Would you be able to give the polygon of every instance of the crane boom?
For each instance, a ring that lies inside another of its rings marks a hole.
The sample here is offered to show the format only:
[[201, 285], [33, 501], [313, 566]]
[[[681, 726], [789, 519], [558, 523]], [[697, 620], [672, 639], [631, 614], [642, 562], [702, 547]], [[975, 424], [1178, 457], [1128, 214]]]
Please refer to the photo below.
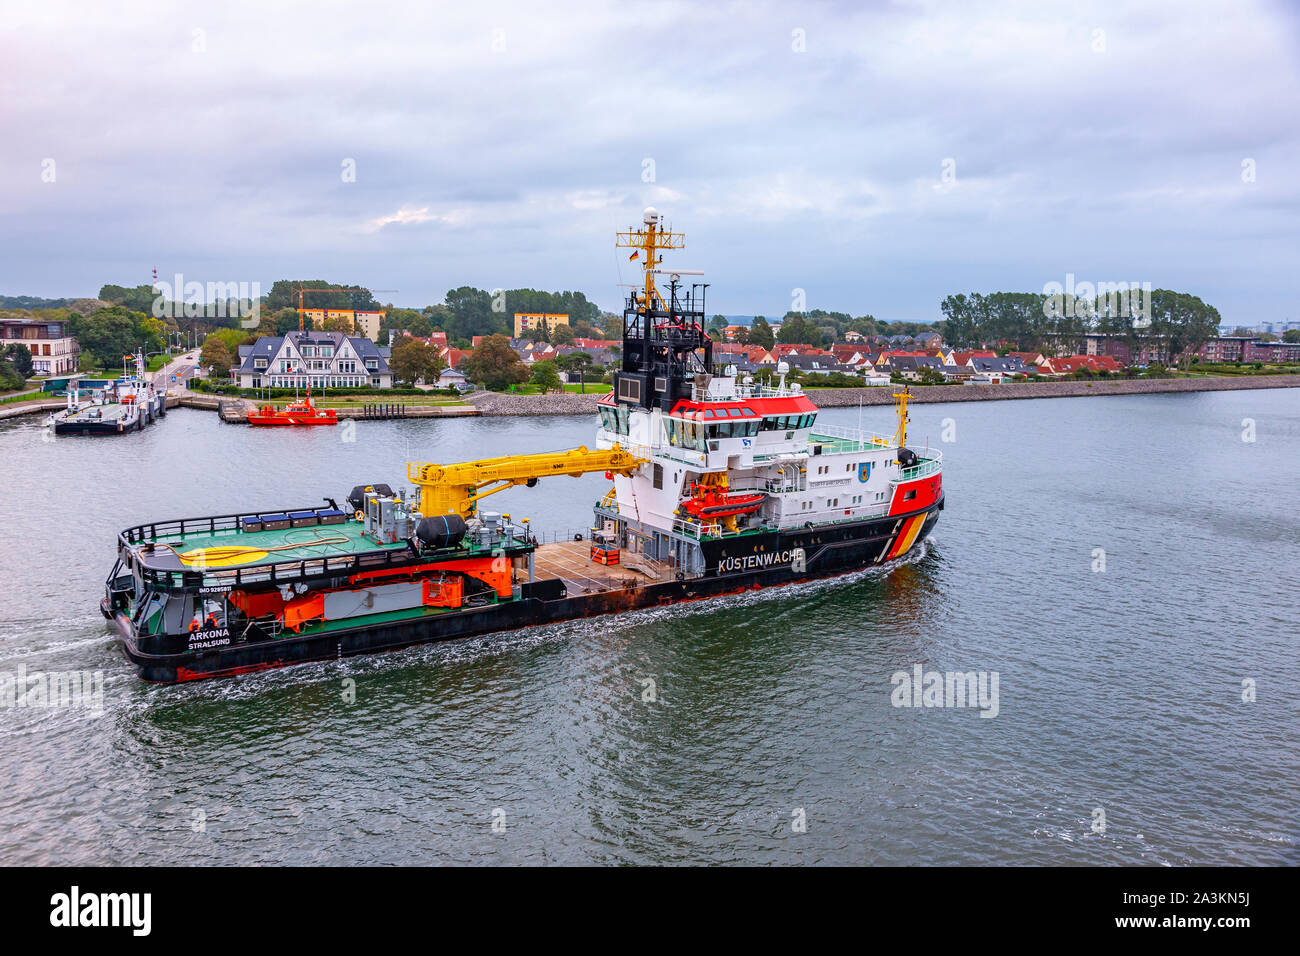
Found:
[[501, 457], [447, 465], [424, 462], [409, 462], [407, 468], [408, 480], [420, 487], [420, 510], [425, 516], [453, 514], [468, 518], [474, 514], [479, 500], [500, 490], [522, 484], [535, 485], [538, 478], [556, 475], [578, 476], [601, 471], [627, 475], [647, 461], [616, 445], [608, 450], [589, 450], [585, 446], [561, 452]]

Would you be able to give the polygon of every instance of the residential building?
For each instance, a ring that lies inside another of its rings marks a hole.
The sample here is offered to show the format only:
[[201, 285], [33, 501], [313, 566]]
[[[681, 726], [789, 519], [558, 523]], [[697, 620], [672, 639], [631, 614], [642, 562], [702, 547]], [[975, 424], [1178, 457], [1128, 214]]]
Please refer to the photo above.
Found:
[[1251, 362], [1292, 363], [1300, 362], [1300, 343], [1266, 342], [1253, 341], [1246, 344], [1243, 361]]
[[239, 347], [240, 364], [231, 370], [231, 382], [245, 388], [296, 388], [365, 387], [385, 389], [394, 385], [388, 363], [389, 349], [379, 347], [367, 337], [346, 335], [340, 332], [310, 331], [291, 331], [285, 335], [262, 337], [251, 345]]
[[371, 311], [363, 310], [306, 308], [302, 310], [305, 327], [309, 325], [314, 329], [323, 329], [327, 321], [340, 319], [351, 323], [352, 329], [372, 342], [377, 342], [382, 321], [387, 311]]
[[514, 313], [514, 337], [522, 337], [526, 331], [546, 330], [548, 333], [558, 325], [569, 325], [569, 314], [519, 313]]
[[1110, 356], [1104, 355], [1072, 355], [1074, 356], [1056, 357], [1046, 360], [1046, 364], [1054, 374], [1071, 374], [1082, 369], [1089, 369], [1095, 372], [1113, 373], [1122, 371], [1122, 367], [1117, 360]]
[[449, 388], [466, 389], [470, 387], [468, 380], [464, 373], [454, 368], [444, 368], [439, 374], [437, 382], [438, 387], [443, 388]]
[[1023, 361], [1018, 357], [1009, 355], [1004, 357], [995, 356], [974, 356], [967, 363], [977, 375], [981, 373], [999, 376], [1004, 378], [1017, 374], [1026, 374], [1026, 367]]
[[890, 358], [887, 368], [892, 372], [898, 373], [905, 379], [911, 381], [918, 381], [924, 369], [929, 369], [935, 372], [941, 372], [943, 364], [938, 358], [927, 355], [897, 355]]
[[836, 361], [833, 355], [828, 353], [822, 354], [814, 354], [792, 353], [782, 359], [792, 371], [797, 369], [810, 374], [825, 375], [837, 372], [843, 374], [852, 375], [856, 374], [856, 369], [845, 366]]
[[573, 344], [577, 348], [584, 351], [599, 350], [611, 350], [621, 348], [622, 342], [619, 340], [588, 338], [575, 338]]
[[1020, 358], [1026, 367], [1041, 365], [1047, 359], [1042, 352], [1037, 352], [1031, 351], [1027, 352], [1011, 351], [1008, 355]]
[[972, 358], [980, 357], [996, 357], [996, 352], [989, 350], [971, 350], [969, 351], [954, 351], [951, 356], [951, 364], [958, 365], [969, 365]]
[[0, 318], [0, 350], [16, 343], [26, 346], [32, 355], [34, 376], [45, 376], [76, 373], [81, 349], [72, 336], [69, 322], [61, 320], [52, 321], [16, 318]]
[[447, 368], [457, 369], [461, 368], [471, 355], [473, 350], [465, 350], [448, 347], [444, 347], [439, 352], [439, 356]]

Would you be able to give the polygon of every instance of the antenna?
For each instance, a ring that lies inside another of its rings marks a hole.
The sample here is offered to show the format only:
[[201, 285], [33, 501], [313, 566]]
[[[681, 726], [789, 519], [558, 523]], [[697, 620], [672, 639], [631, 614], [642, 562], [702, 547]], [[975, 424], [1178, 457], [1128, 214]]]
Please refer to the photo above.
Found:
[[644, 305], [648, 308], [654, 308], [663, 301], [654, 283], [654, 274], [664, 274], [657, 267], [662, 264], [662, 256], [657, 253], [664, 249], [684, 249], [685, 235], [668, 231], [661, 225], [659, 211], [650, 205], [643, 212], [643, 227], [622, 232], [616, 234], [616, 247], [635, 248], [645, 253], [641, 263], [644, 270]]

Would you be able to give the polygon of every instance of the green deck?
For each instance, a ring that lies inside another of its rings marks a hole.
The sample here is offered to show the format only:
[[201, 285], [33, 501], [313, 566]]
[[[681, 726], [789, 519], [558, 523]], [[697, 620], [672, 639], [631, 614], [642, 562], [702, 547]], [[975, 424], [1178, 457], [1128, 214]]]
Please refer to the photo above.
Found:
[[[214, 532], [188, 532], [184, 535], [159, 536], [158, 543], [173, 547], [178, 555], [198, 549], [245, 547], [267, 551], [266, 555], [256, 560], [233, 564], [211, 563], [208, 567], [213, 570], [261, 565], [289, 561], [340, 556], [384, 550], [406, 550], [406, 542], [383, 545], [363, 536], [363, 523], [349, 519], [341, 524], [249, 532], [231, 529]], [[338, 537], [345, 537], [347, 542], [321, 543]], [[280, 551], [267, 550], [286, 545], [295, 545]]]

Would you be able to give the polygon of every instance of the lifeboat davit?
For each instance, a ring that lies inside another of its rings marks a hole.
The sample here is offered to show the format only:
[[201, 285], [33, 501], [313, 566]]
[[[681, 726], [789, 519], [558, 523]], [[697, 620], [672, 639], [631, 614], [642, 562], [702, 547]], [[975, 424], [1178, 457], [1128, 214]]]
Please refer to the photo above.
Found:
[[296, 426], [333, 425], [337, 424], [336, 412], [332, 409], [317, 409], [311, 401], [309, 389], [304, 400], [294, 402], [282, 409], [278, 409], [268, 404], [260, 406], [257, 411], [249, 414], [248, 424], [258, 426]]

